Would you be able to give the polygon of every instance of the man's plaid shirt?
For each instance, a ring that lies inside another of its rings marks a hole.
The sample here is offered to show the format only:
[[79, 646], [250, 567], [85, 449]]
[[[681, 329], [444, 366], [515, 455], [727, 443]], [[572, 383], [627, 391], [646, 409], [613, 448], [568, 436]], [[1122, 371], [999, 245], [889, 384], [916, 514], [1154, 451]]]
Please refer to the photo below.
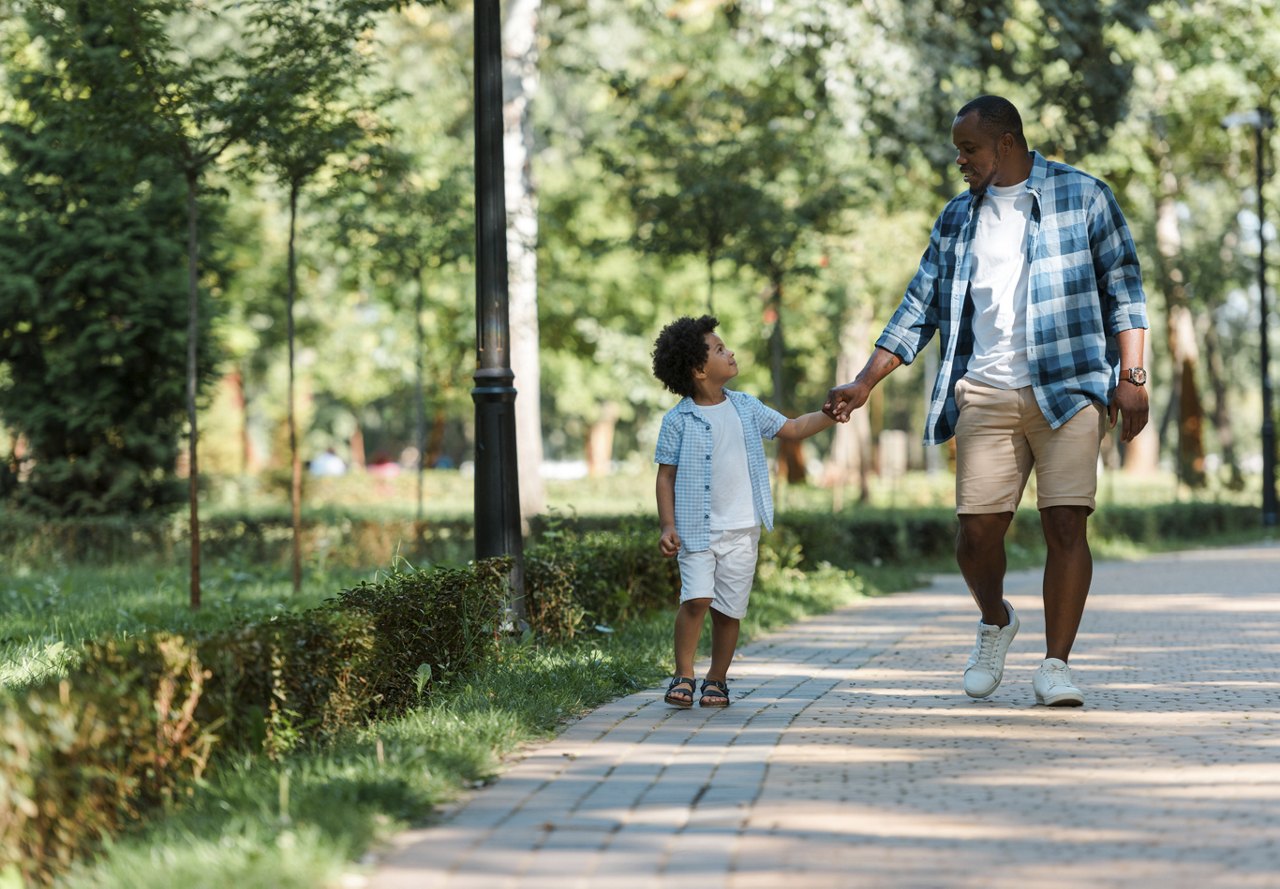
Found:
[[[1101, 181], [1067, 165], [1049, 161], [1033, 151], [1033, 167], [1025, 187], [1035, 196], [1026, 244], [1030, 270], [1026, 324], [1029, 362], [1036, 399], [1049, 425], [1056, 429], [1091, 401], [1106, 406], [1118, 379], [1119, 350], [1114, 335], [1128, 329], [1149, 327], [1138, 260], [1129, 229], [1110, 189]], [[973, 349], [972, 304], [968, 297], [974, 233], [982, 197], [966, 192], [951, 199], [935, 222], [928, 247], [901, 303], [876, 344], [910, 364], [937, 331], [941, 332], [942, 361], [934, 386], [925, 426], [925, 444], [940, 444], [953, 436], [958, 415], [954, 394], [956, 382], [964, 376]]]

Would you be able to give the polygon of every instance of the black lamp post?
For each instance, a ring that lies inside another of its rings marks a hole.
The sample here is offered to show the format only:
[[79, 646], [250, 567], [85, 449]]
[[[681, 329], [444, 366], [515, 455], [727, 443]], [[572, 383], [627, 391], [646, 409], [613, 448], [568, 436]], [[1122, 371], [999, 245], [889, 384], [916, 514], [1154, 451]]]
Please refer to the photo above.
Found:
[[1262, 515], [1264, 525], [1270, 527], [1277, 525], [1276, 460], [1276, 446], [1272, 410], [1272, 393], [1269, 372], [1268, 316], [1269, 312], [1266, 285], [1266, 262], [1265, 213], [1263, 191], [1265, 175], [1265, 134], [1274, 124], [1274, 118], [1266, 109], [1259, 108], [1251, 111], [1232, 114], [1223, 118], [1221, 123], [1224, 128], [1243, 125], [1253, 127], [1255, 135], [1255, 160], [1258, 222], [1259, 226], [1259, 252], [1257, 273], [1259, 290], [1260, 314], [1260, 352], [1262, 395]]
[[511, 614], [520, 623], [525, 618], [522, 549], [514, 407], [516, 394], [510, 356], [503, 146], [503, 113], [500, 0], [476, 0], [474, 6], [475, 136], [477, 304], [477, 367], [472, 395], [475, 406], [475, 535], [477, 559], [506, 555], [513, 557]]

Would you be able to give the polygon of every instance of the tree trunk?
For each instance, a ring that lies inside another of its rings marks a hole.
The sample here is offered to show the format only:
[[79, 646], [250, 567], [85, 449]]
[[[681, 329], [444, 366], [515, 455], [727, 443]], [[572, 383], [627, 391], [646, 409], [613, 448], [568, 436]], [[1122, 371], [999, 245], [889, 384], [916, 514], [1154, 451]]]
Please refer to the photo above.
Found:
[[545, 488], [541, 473], [543, 454], [541, 428], [539, 343], [536, 252], [538, 240], [537, 197], [531, 170], [534, 146], [530, 107], [539, 85], [537, 25], [542, 0], [510, 0], [502, 33], [504, 84], [504, 154], [508, 224], [509, 301], [508, 305], [512, 368], [516, 390], [515, 413], [520, 509], [522, 519], [542, 512], [545, 507]]
[[[785, 337], [782, 312], [782, 281], [780, 275], [772, 275], [770, 283], [768, 314], [772, 315], [773, 327], [770, 336], [770, 358], [774, 408], [790, 416], [790, 400], [784, 377], [785, 349]], [[803, 483], [808, 475], [800, 440], [779, 440], [777, 450], [777, 476], [780, 480], [794, 484]]]
[[[833, 510], [840, 511], [844, 505], [846, 488], [852, 483], [857, 485], [859, 502], [867, 502], [870, 497], [870, 478], [873, 462], [869, 405], [852, 413], [849, 422], [835, 425], [824, 479], [833, 492]], [[846, 323], [840, 333], [836, 370], [836, 382], [840, 384], [853, 380], [865, 361], [865, 353], [872, 339], [871, 332], [872, 307], [867, 304], [850, 309], [846, 316]]]
[[199, 312], [199, 289], [198, 276], [199, 254], [198, 225], [198, 171], [189, 166], [186, 172], [187, 188], [186, 198], [188, 229], [188, 295], [187, 404], [189, 430], [188, 451], [189, 522], [190, 556], [189, 604], [193, 610], [201, 607], [201, 547], [198, 505], [199, 474], [198, 467], [198, 437], [197, 414]]
[[296, 295], [296, 226], [298, 195], [299, 189], [296, 183], [291, 183], [289, 193], [289, 223], [287, 265], [287, 295], [286, 300], [288, 360], [287, 410], [291, 471], [292, 567], [293, 591], [296, 595], [301, 589], [301, 509], [302, 487], [301, 459], [298, 446], [295, 386], [295, 327], [294, 310]]
[[246, 390], [243, 371], [237, 368], [226, 375], [226, 384], [230, 387], [232, 400], [238, 416], [239, 434], [239, 473], [243, 476], [249, 476], [254, 470], [254, 463], [249, 421]]
[[1196, 377], [1199, 355], [1193, 319], [1186, 288], [1186, 276], [1179, 264], [1181, 256], [1181, 236], [1176, 205], [1181, 191], [1164, 143], [1160, 141], [1161, 192], [1157, 208], [1157, 277], [1166, 305], [1168, 347], [1172, 358], [1173, 384], [1178, 387], [1178, 433], [1177, 462], [1179, 479], [1193, 488], [1203, 487], [1205, 483], [1203, 431], [1203, 408]]
[[603, 477], [609, 473], [612, 459], [614, 433], [620, 416], [620, 411], [616, 402], [608, 401], [601, 406], [600, 414], [590, 426], [585, 449], [588, 476], [592, 478]]
[[415, 425], [415, 449], [417, 453], [416, 478], [416, 522], [420, 524], [423, 520], [425, 497], [426, 439], [425, 396], [426, 398], [424, 361], [426, 348], [423, 315], [425, 308], [425, 288], [423, 280], [424, 269], [418, 267], [415, 271], [415, 279], [417, 286], [415, 305], [415, 367], [416, 379], [414, 403]]
[[423, 459], [425, 466], [435, 466], [442, 455], [447, 416], [443, 408], [437, 407], [433, 415], [431, 429]]
[[349, 439], [349, 444], [352, 468], [367, 469], [367, 460], [364, 443], [363, 431], [357, 414], [355, 421], [355, 427]]
[[1243, 485], [1243, 477], [1239, 466], [1230, 414], [1227, 375], [1222, 353], [1222, 347], [1210, 312], [1202, 316], [1202, 335], [1205, 348], [1205, 362], [1213, 398], [1212, 416], [1222, 456], [1223, 466], [1227, 473], [1229, 488], [1239, 490]]

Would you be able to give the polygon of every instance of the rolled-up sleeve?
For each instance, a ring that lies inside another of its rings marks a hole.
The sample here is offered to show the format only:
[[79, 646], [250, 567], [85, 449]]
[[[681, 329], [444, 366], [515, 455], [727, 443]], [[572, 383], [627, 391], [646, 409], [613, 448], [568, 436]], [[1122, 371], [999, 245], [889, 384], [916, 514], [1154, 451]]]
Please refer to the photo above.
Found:
[[1130, 231], [1111, 190], [1101, 182], [1089, 209], [1089, 235], [1107, 333], [1112, 336], [1123, 331], [1138, 328], [1147, 329], [1149, 324], [1138, 256]]

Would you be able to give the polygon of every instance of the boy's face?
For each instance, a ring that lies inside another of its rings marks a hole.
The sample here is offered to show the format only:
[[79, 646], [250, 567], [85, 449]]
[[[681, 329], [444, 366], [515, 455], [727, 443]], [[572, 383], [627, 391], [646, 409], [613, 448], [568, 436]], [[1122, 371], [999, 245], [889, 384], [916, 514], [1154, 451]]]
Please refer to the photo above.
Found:
[[708, 332], [704, 338], [708, 348], [708, 355], [706, 361], [701, 369], [694, 373], [696, 377], [699, 373], [712, 386], [722, 385], [737, 376], [739, 371], [733, 352], [728, 349], [722, 339], [713, 332]]

